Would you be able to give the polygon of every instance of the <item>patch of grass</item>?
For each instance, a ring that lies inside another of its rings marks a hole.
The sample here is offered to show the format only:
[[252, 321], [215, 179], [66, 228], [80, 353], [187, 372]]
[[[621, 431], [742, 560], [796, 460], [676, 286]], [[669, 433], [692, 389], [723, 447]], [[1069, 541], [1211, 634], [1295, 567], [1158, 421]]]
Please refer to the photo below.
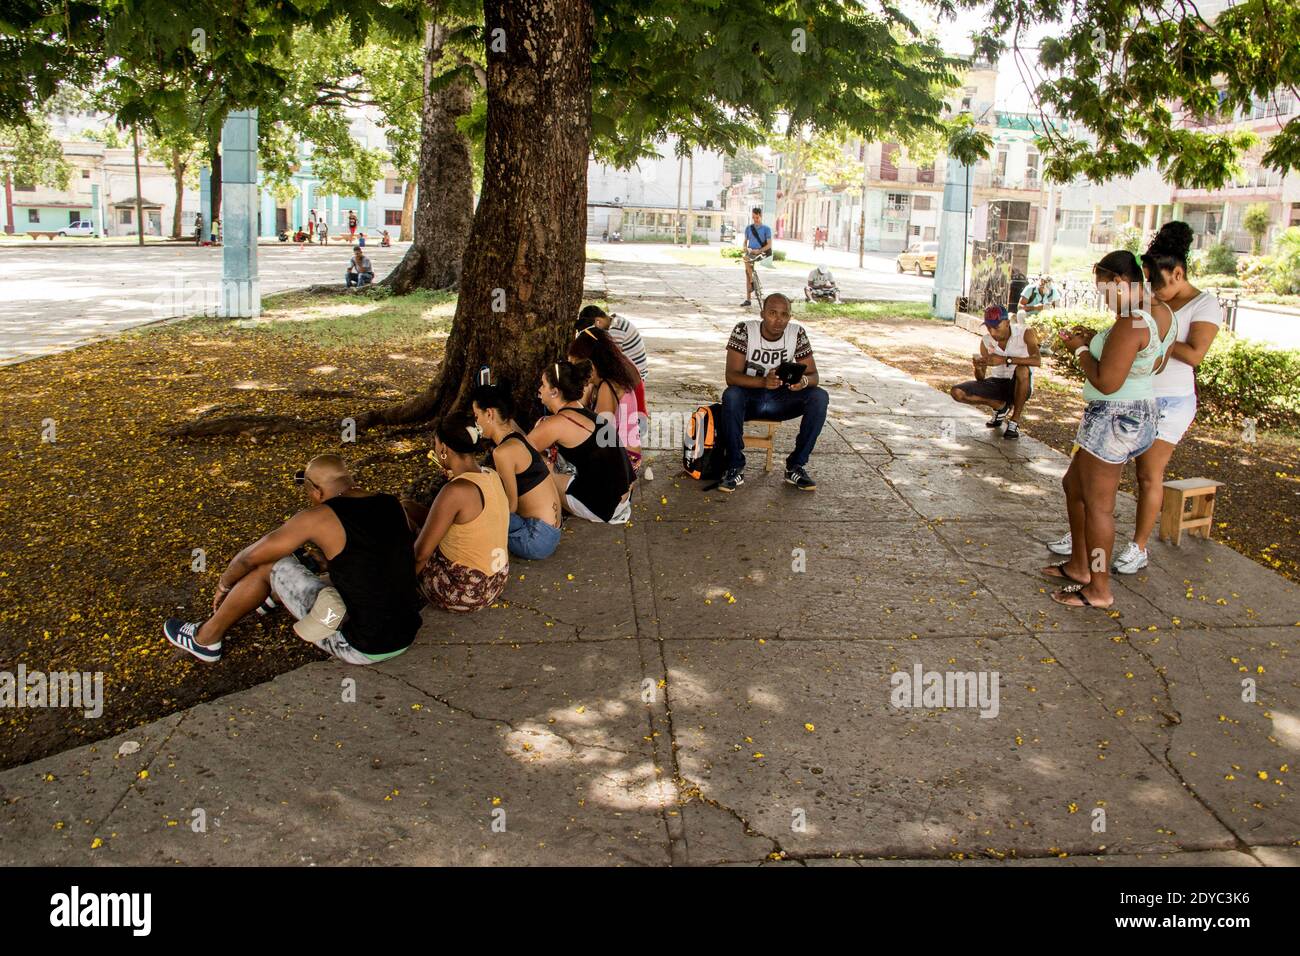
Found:
[[921, 319], [947, 323], [933, 316], [929, 304], [925, 302], [894, 300], [830, 303], [813, 303], [799, 302], [794, 304], [794, 312], [806, 315], [809, 320], [839, 318], [866, 321], [885, 319]]
[[449, 332], [456, 305], [456, 294], [420, 290], [404, 296], [390, 296], [382, 288], [365, 294], [287, 292], [265, 298], [263, 315], [255, 319], [230, 320], [205, 316], [171, 324], [152, 327], [141, 334], [168, 334], [173, 335], [251, 333], [318, 346], [384, 346], [407, 347], [445, 338]]

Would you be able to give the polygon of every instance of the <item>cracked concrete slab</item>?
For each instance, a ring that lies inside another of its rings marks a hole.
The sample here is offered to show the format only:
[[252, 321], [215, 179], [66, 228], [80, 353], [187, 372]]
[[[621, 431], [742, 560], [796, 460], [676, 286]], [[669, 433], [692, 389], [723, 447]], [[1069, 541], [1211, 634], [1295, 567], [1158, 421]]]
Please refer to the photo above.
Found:
[[[979, 586], [924, 523], [896, 522], [876, 527], [867, 546], [861, 526], [850, 523], [789, 522], [647, 523], [643, 529], [648, 538], [661, 635], [668, 641], [696, 637], [873, 640], [908, 636], [990, 634], [1020, 631], [1021, 627], [986, 589]], [[704, 546], [692, 544], [689, 560], [675, 559], [673, 554], [703, 536]]]
[[[1032, 637], [884, 642], [668, 642], [668, 694], [677, 736], [680, 773], [714, 801], [791, 854], [863, 853], [874, 856], [1044, 856], [1056, 853], [1123, 853], [1234, 848], [1234, 837], [1117, 723]], [[891, 704], [891, 671], [909, 674], [918, 660], [925, 669], [999, 672], [999, 710], [987, 720], [972, 708], [895, 710]], [[1095, 809], [1105, 809], [1106, 831], [1094, 833]]]
[[[58, 778], [77, 776], [83, 766], [105, 765], [109, 783], [126, 788], [126, 797], [110, 812], [52, 801], [53, 789], [36, 778], [20, 790], [13, 770], [5, 774], [5, 829], [21, 830], [23, 838], [5, 840], [0, 855], [10, 865], [58, 860], [67, 863], [324, 864], [668, 863], [661, 815], [667, 799], [652, 760], [639, 697], [640, 665], [634, 643], [426, 648], [367, 670], [326, 662], [309, 665], [259, 687], [191, 709], [142, 777], [129, 775], [139, 761], [108, 766], [121, 738], [66, 752], [34, 767]], [[157, 739], [179, 719], [169, 718], [123, 737]], [[92, 828], [76, 819], [54, 828], [74, 812], [96, 820]], [[195, 810], [203, 810], [206, 832], [194, 832]], [[344, 699], [348, 680], [355, 680], [355, 702]]]

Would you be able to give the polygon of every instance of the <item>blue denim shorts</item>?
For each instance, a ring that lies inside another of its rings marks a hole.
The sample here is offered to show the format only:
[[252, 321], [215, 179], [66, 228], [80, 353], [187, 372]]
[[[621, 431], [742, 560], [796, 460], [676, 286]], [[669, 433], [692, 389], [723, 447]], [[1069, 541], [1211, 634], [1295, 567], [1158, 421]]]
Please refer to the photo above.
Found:
[[1159, 416], [1156, 400], [1152, 398], [1132, 401], [1092, 401], [1087, 404], [1080, 422], [1075, 441], [1078, 446], [1100, 460], [1113, 464], [1123, 464], [1147, 451], [1155, 441]]
[[523, 518], [512, 512], [509, 517], [508, 548], [511, 555], [524, 559], [537, 560], [547, 558], [555, 552], [561, 537], [561, 529], [551, 525], [540, 518]]

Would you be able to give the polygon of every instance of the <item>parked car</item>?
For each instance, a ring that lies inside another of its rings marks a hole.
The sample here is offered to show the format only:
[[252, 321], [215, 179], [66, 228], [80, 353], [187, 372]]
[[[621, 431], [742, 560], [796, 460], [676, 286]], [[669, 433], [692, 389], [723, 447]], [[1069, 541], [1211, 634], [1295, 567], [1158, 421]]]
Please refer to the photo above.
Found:
[[89, 220], [78, 220], [71, 223], [66, 227], [58, 231], [59, 237], [76, 236], [94, 237], [98, 235], [93, 222]]
[[896, 258], [896, 266], [899, 273], [911, 271], [918, 276], [925, 274], [934, 275], [937, 265], [938, 243], [914, 241], [907, 250], [899, 254]]

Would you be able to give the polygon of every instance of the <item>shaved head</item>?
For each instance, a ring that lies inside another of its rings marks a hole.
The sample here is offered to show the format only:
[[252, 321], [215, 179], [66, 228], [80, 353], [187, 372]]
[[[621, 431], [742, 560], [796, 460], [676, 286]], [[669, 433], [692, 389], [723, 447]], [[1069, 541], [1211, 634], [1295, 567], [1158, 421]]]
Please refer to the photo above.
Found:
[[333, 493], [345, 490], [353, 485], [353, 478], [343, 458], [336, 454], [322, 454], [311, 458], [304, 471], [305, 477], [325, 493]]

